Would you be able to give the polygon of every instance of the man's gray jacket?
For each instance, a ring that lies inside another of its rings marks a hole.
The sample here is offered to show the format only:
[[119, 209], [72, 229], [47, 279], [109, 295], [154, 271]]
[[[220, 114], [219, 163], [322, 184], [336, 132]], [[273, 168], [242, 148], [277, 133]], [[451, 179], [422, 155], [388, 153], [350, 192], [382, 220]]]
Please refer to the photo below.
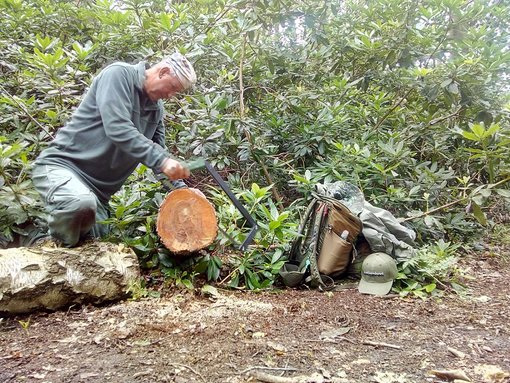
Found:
[[146, 64], [142, 62], [136, 65], [121, 63], [114, 63], [104, 69], [96, 78], [69, 122], [59, 130], [55, 139], [38, 157], [35, 164], [48, 165], [61, 165], [74, 171], [95, 193], [102, 202], [107, 202], [114, 193], [118, 191], [139, 163], [143, 163], [158, 174], [164, 159], [170, 156], [165, 147], [165, 132], [163, 124], [163, 105], [161, 101], [152, 102], [143, 91]]

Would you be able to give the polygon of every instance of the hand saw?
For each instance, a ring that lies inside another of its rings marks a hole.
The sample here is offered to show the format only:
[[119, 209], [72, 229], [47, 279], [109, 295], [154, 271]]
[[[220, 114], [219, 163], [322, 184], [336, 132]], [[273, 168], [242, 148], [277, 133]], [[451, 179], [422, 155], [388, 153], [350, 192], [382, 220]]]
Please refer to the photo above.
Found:
[[[241, 251], [246, 251], [249, 245], [252, 241], [258, 230], [257, 223], [246, 209], [236, 197], [230, 189], [228, 185], [209, 162], [202, 158], [198, 158], [184, 164], [191, 171], [200, 170], [198, 169], [206, 168], [209, 173], [219, 186], [229, 198], [241, 214], [251, 228], [251, 229], [246, 238], [238, 247]], [[220, 228], [221, 231], [234, 243], [236, 242], [230, 235]]]

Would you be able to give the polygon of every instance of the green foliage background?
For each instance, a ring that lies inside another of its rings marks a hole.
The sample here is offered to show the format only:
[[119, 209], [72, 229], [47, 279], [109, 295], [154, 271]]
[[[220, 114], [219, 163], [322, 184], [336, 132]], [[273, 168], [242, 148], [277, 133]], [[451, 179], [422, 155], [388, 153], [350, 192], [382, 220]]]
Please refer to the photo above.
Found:
[[[349, 1], [283, 0], [170, 1], [152, 0], [111, 1], [0, 0], [1, 27], [0, 32], [0, 235], [4, 244], [26, 230], [27, 225], [43, 214], [28, 177], [32, 161], [71, 114], [94, 75], [107, 64], [116, 60], [153, 62], [177, 49], [193, 60], [200, 80], [191, 94], [167, 104], [168, 147], [181, 157], [205, 156], [227, 175], [232, 188], [240, 193], [263, 227], [256, 241], [264, 250], [238, 256], [230, 281], [254, 288], [267, 286], [277, 270], [283, 247], [290, 240], [299, 212], [315, 182], [345, 180], [358, 184], [369, 201], [408, 219], [422, 244], [437, 240], [464, 242], [488, 224], [485, 212], [497, 197], [509, 198], [509, 93], [510, 33], [509, 2], [505, 0], [393, 0]], [[142, 170], [132, 178], [137, 187], [121, 191], [112, 203], [117, 234], [137, 248], [149, 267], [174, 267], [152, 231], [159, 193]], [[245, 231], [226, 200], [216, 193], [216, 202], [220, 207], [220, 220], [228, 234], [242, 240]], [[210, 279], [218, 279], [219, 260], [206, 262]], [[140, 203], [140, 195], [152, 200]]]

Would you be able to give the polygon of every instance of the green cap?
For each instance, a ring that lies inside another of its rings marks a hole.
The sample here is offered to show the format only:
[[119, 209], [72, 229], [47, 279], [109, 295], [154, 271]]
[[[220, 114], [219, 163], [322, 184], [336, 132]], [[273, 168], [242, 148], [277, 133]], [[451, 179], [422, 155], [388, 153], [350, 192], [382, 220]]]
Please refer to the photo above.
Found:
[[391, 289], [393, 282], [397, 275], [397, 268], [395, 260], [387, 254], [380, 252], [368, 255], [363, 262], [361, 270], [361, 279], [358, 288], [359, 292], [366, 294], [381, 295], [386, 295]]

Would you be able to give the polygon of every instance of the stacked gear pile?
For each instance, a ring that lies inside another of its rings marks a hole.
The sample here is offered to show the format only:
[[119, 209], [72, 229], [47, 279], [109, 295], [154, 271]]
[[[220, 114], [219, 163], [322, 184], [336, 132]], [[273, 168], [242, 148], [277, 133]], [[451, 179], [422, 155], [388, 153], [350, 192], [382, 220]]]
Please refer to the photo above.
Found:
[[[282, 267], [280, 274], [285, 284], [291, 288], [304, 284], [325, 290], [334, 288], [336, 280], [343, 278], [347, 273], [361, 275], [360, 292], [370, 294], [383, 295], [388, 293], [397, 274], [396, 262], [408, 259], [416, 254], [412, 246], [415, 238], [415, 232], [401, 225], [391, 213], [383, 209], [375, 207], [365, 200], [363, 194], [356, 186], [344, 181], [339, 181], [334, 183], [318, 184], [315, 192], [298, 229], [299, 236], [294, 241], [286, 264]], [[366, 254], [358, 256], [357, 245], [362, 240], [368, 244], [370, 251]]]

